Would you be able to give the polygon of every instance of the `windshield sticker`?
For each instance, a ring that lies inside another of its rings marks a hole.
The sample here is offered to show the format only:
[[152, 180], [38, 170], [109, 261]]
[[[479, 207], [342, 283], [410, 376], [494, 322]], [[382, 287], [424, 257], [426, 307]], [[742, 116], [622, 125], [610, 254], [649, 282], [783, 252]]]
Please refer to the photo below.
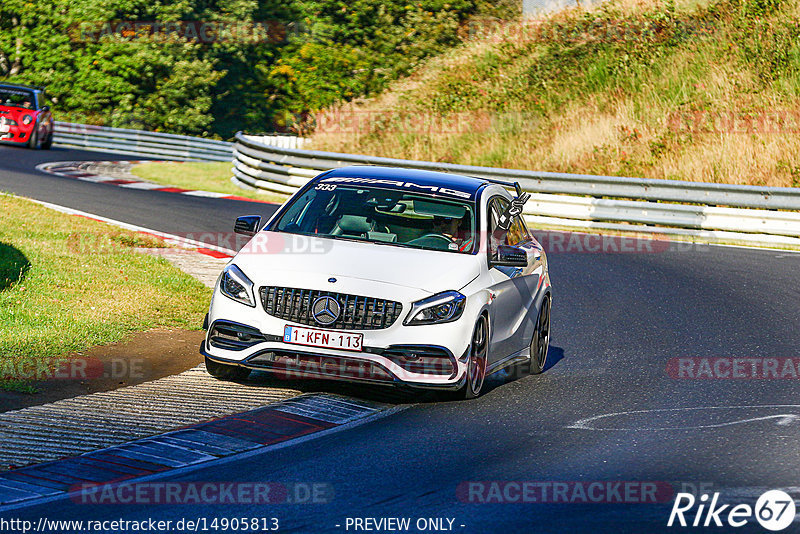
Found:
[[351, 177], [334, 177], [321, 180], [321, 183], [341, 183], [362, 184], [391, 186], [396, 188], [413, 189], [420, 191], [426, 191], [436, 195], [436, 193], [465, 199], [472, 199], [472, 193], [436, 186], [418, 184], [411, 182], [386, 179], [363, 178]]
[[496, 252], [495, 248], [497, 244], [505, 243], [508, 232], [515, 217], [520, 216], [523, 212], [524, 206], [530, 197], [530, 194], [522, 191], [518, 187], [518, 196], [514, 198], [506, 209], [500, 216], [497, 222], [497, 226], [491, 234], [492, 254]]
[[526, 192], [522, 192], [521, 194], [513, 199], [507, 208], [500, 217], [498, 221], [498, 228], [507, 232], [511, 225], [513, 218], [522, 214], [525, 204], [530, 197], [530, 193]]

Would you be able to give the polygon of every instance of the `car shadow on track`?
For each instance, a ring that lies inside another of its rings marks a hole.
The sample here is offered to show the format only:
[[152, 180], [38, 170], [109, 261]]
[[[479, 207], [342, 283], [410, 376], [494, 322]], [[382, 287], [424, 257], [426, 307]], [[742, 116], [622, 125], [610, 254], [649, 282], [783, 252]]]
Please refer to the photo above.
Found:
[[[408, 404], [421, 404], [451, 401], [453, 396], [445, 392], [390, 386], [317, 379], [291, 379], [283, 378], [264, 371], [253, 371], [245, 383], [258, 387], [270, 387], [296, 389], [304, 393], [326, 393], [347, 396], [369, 401], [395, 405]], [[506, 384], [528, 376], [525, 366], [519, 365], [502, 370], [488, 377], [484, 387], [484, 393]], [[559, 347], [551, 346], [548, 353], [548, 358], [543, 374], [547, 372], [564, 358], [564, 350]]]
[[[504, 385], [532, 375], [528, 374], [527, 363], [506, 368], [489, 376], [484, 385], [484, 394]], [[539, 377], [545, 375], [564, 358], [564, 352], [563, 348], [550, 345], [548, 353], [547, 359], [544, 369]], [[534, 379], [538, 378], [535, 375]]]
[[265, 371], [253, 371], [244, 383], [259, 387], [269, 387], [295, 389], [305, 393], [326, 393], [346, 396], [373, 402], [398, 405], [423, 402], [432, 400], [436, 397], [436, 393], [425, 390], [412, 390], [405, 388], [372, 384], [320, 379], [290, 379], [281, 377]]
[[550, 346], [548, 352], [547, 356], [547, 360], [544, 368], [543, 373], [546, 373], [550, 369], [559, 363], [564, 357], [564, 352], [563, 348], [554, 346]]

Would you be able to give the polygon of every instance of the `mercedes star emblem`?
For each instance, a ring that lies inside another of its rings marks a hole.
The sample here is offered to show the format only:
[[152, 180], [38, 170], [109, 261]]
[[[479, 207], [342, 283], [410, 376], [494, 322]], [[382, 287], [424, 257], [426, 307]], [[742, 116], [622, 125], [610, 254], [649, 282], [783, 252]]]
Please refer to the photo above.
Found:
[[316, 322], [322, 325], [329, 325], [334, 323], [339, 318], [340, 312], [340, 305], [338, 301], [332, 297], [328, 296], [322, 296], [315, 300], [312, 307], [312, 316]]

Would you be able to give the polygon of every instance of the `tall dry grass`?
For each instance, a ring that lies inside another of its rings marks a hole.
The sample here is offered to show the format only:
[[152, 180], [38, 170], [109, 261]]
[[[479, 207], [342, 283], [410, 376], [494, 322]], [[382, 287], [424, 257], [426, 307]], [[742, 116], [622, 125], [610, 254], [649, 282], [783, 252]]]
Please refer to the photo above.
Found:
[[327, 111], [314, 136], [315, 149], [523, 169], [779, 186], [800, 186], [800, 32], [798, 0], [729, 0], [675, 3], [652, 0], [613, 0], [588, 10], [571, 10], [526, 24], [522, 29], [492, 26], [453, 51], [436, 58], [377, 98], [357, 101]]

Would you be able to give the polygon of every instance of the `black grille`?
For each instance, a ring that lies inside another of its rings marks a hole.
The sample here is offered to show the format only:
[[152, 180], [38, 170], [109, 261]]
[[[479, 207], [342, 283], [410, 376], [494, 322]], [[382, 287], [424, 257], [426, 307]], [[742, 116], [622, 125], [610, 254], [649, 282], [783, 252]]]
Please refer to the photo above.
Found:
[[393, 375], [379, 364], [365, 360], [334, 356], [323, 356], [300, 352], [276, 349], [263, 351], [247, 359], [247, 367], [258, 367], [268, 369], [281, 378], [292, 379], [325, 378], [337, 378], [345, 380], [379, 382], [390, 382], [395, 381]]
[[326, 291], [269, 286], [260, 288], [260, 296], [264, 309], [269, 315], [297, 323], [314, 326], [322, 326], [313, 319], [311, 312], [312, 305], [317, 298], [328, 295], [338, 301], [341, 309], [339, 317], [334, 323], [324, 326], [327, 328], [349, 330], [366, 330], [387, 328], [393, 324], [401, 314], [403, 308], [401, 303], [388, 300]]

